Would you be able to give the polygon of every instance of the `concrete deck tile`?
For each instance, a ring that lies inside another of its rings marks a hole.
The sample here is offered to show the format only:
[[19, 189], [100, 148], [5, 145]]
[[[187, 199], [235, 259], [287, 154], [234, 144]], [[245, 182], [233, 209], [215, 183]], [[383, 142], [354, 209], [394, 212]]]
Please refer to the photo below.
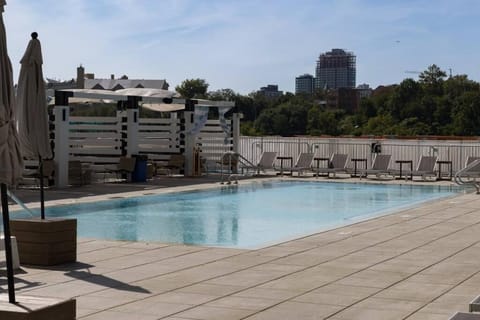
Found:
[[436, 299], [433, 303], [457, 303], [465, 305], [469, 305], [469, 303], [477, 296], [473, 296], [469, 294], [452, 294], [450, 290], [449, 292], [443, 295]]
[[150, 264], [146, 264], [148, 265], [144, 265], [132, 267], [126, 269], [113, 271], [106, 274], [109, 277], [118, 281], [123, 282], [129, 282], [127, 283], [149, 279], [155, 277], [161, 276], [170, 272], [175, 269], [170, 268], [167, 266], [161, 266]]
[[362, 298], [351, 296], [342, 295], [329, 293], [318, 293], [310, 292], [295, 298], [291, 301], [298, 302], [302, 302], [318, 304], [327, 305], [331, 305], [347, 307], [361, 300]]
[[96, 297], [116, 299], [120, 301], [128, 301], [126, 302], [133, 301], [148, 298], [152, 293], [146, 290], [136, 290], [130, 285], [126, 285], [122, 287], [110, 288], [98, 291], [85, 295], [83, 296], [90, 297], [88, 296]]
[[134, 301], [133, 299], [125, 297], [121, 298], [115, 297], [116, 298], [110, 297], [105, 297], [90, 295], [83, 295], [76, 298], [77, 308], [92, 310], [96, 310], [96, 311], [108, 309], [127, 303]]
[[183, 304], [196, 305], [203, 304], [212, 300], [218, 299], [218, 295], [210, 295], [206, 294], [192, 293], [176, 291], [172, 291], [155, 296], [157, 301], [166, 303]]
[[196, 284], [176, 290], [180, 292], [195, 293], [204, 294], [218, 296], [224, 296], [228, 295], [244, 290], [248, 286], [235, 286], [219, 285], [204, 283], [199, 283], [201, 284]]
[[324, 262], [328, 261], [338, 256], [338, 254], [334, 252], [324, 252], [320, 255], [308, 252], [302, 252], [304, 253], [295, 254], [275, 260], [276, 263], [284, 264], [288, 265], [305, 266], [305, 267], [317, 265]]
[[301, 248], [284, 246], [276, 246], [274, 247], [270, 247], [258, 250], [257, 253], [263, 256], [272, 257], [283, 257], [287, 256], [310, 249], [313, 247], [311, 246], [306, 246], [305, 248]]
[[224, 319], [237, 320], [242, 319], [255, 312], [254, 310], [240, 309], [225, 308], [215, 307], [199, 306], [177, 314], [175, 316], [182, 318], [204, 320], [226, 320]]
[[93, 283], [80, 280], [76, 280], [63, 283], [36, 288], [27, 291], [29, 295], [52, 297], [75, 297], [81, 295], [89, 294], [106, 288], [106, 287], [100, 284]]
[[313, 293], [338, 295], [342, 296], [353, 297], [362, 299], [377, 293], [381, 290], [380, 289], [372, 287], [352, 286], [342, 285], [336, 282], [335, 283], [324, 286], [315, 290], [311, 292]]
[[237, 272], [210, 280], [206, 282], [210, 284], [225, 285], [240, 286], [238, 285], [251, 286], [255, 286], [263, 283], [269, 281], [273, 280], [285, 274], [285, 272], [281, 272], [268, 270], [267, 271], [253, 270], [252, 269]]
[[405, 319], [408, 320], [443, 320], [448, 319], [453, 315], [453, 311], [452, 313], [432, 313], [420, 311]]
[[187, 309], [192, 308], [192, 305], [186, 304], [182, 304], [166, 303], [158, 301], [156, 296], [145, 299], [129, 303], [110, 309], [110, 311], [126, 313], [135, 314], [149, 315], [153, 315], [158, 318], [168, 316], [182, 311]]
[[363, 269], [377, 264], [384, 261], [385, 258], [378, 256], [371, 255], [367, 256], [363, 255], [361, 251], [359, 252], [353, 253], [343, 257], [338, 258], [333, 261], [328, 263], [329, 264], [335, 263], [336, 264], [340, 264], [347, 267], [357, 269]]
[[253, 298], [234, 296], [228, 296], [230, 297], [225, 297], [205, 304], [205, 306], [210, 307], [220, 307], [238, 309], [256, 310], [257, 311], [265, 309], [269, 307], [273, 306], [282, 300], [277, 301], [272, 299]]
[[424, 306], [423, 302], [407, 300], [395, 299], [389, 299], [372, 297], [359, 303], [354, 306], [354, 308], [374, 309], [383, 310], [393, 310], [402, 311], [406, 314], [410, 314]]
[[178, 289], [187, 286], [191, 285], [195, 283], [187, 279], [183, 280], [179, 280], [167, 279], [159, 277], [160, 278], [155, 278], [138, 281], [134, 283], [134, 285], [145, 290], [150, 293], [155, 294], [165, 293], [165, 292]]
[[285, 242], [283, 242], [266, 248], [276, 248], [276, 247], [289, 250], [293, 250], [302, 251], [319, 247], [331, 242], [331, 240], [325, 237], [322, 238], [316, 237], [319, 234], [315, 234], [311, 235], [308, 235], [303, 238], [295, 239]]
[[466, 302], [433, 302], [428, 304], [419, 311], [425, 312], [436, 313], [448, 313], [448, 312], [453, 310], [461, 312], [468, 312], [469, 310], [469, 303], [470, 301]]
[[478, 284], [476, 283], [472, 283], [471, 284], [470, 279], [465, 282], [455, 287], [448, 292], [449, 294], [462, 295], [467, 295], [472, 297], [472, 299], [480, 295], [480, 288]]
[[399, 273], [383, 271], [372, 270], [368, 269], [369, 270], [364, 270], [355, 274], [342, 279], [337, 282], [340, 284], [354, 286], [358, 286], [380, 288], [386, 288], [406, 278], [404, 273]]
[[131, 255], [143, 251], [140, 249], [136, 249], [117, 247], [110, 247], [87, 252], [81, 255], [81, 262], [85, 263], [94, 264], [97, 262], [119, 257]]
[[151, 252], [146, 255], [143, 251], [142, 253], [125, 256], [123, 256], [96, 262], [93, 264], [97, 267], [102, 267], [119, 269], [123, 269], [145, 264], [150, 263], [161, 260], [161, 259]]
[[254, 287], [239, 292], [232, 295], [232, 297], [239, 297], [260, 298], [269, 299], [279, 301], [287, 300], [295, 296], [302, 294], [303, 290], [292, 290], [294, 289], [284, 290], [271, 289], [265, 288]]
[[131, 319], [140, 320], [158, 320], [158, 317], [154, 315], [149, 315], [132, 313], [122, 312], [108, 311], [104, 311], [102, 312], [101, 312], [89, 315], [81, 319], [82, 320], [133, 320]]
[[273, 280], [267, 283], [260, 285], [259, 288], [267, 289], [288, 290], [292, 290], [297, 291], [301, 290], [308, 291], [319, 287], [323, 285], [327, 284], [332, 281], [328, 276], [322, 277], [318, 276], [314, 279], [298, 276], [288, 276], [275, 280]]
[[461, 274], [461, 277], [469, 277], [474, 274], [480, 271], [480, 266], [474, 264], [466, 263], [462, 263], [463, 261], [455, 259], [454, 262], [442, 262], [435, 265], [423, 271], [422, 270], [422, 274], [435, 275], [448, 275], [450, 276], [456, 274]]
[[456, 285], [468, 279], [469, 275], [463, 274], [462, 273], [456, 274], [455, 273], [449, 274], [425, 274], [421, 273], [411, 277], [411, 280], [419, 283], [436, 284]]
[[216, 268], [217, 264], [214, 264], [213, 267], [206, 265], [191, 268], [170, 273], [161, 277], [161, 279], [178, 282], [179, 283], [193, 284], [202, 281], [206, 281], [220, 279], [234, 275], [244, 271], [237, 271], [233, 267], [229, 268]]
[[228, 254], [224, 252], [205, 250], [196, 252], [192, 252], [188, 254], [185, 254], [174, 257], [169, 258], [168, 261], [163, 260], [162, 263], [171, 263], [176, 264], [184, 268], [213, 262], [220, 259], [226, 258], [232, 256], [237, 256], [239, 252], [233, 251]]
[[303, 320], [322, 319], [336, 312], [342, 308], [338, 306], [315, 304], [300, 302], [286, 302], [253, 315], [247, 318], [249, 320], [276, 320], [280, 319], [291, 320]]
[[382, 291], [378, 293], [375, 297], [380, 298], [394, 299], [414, 301], [418, 301], [427, 303], [438, 297], [450, 289], [451, 285], [435, 284], [405, 283], [401, 283]]
[[301, 278], [299, 277], [307, 278], [313, 280], [318, 279], [323, 280], [334, 281], [358, 272], [358, 270], [341, 265], [340, 264], [336, 265], [334, 263], [327, 265], [321, 264], [323, 265], [313, 267], [297, 272], [292, 276]]
[[252, 251], [250, 252], [241, 254], [223, 259], [224, 262], [227, 262], [236, 264], [245, 268], [254, 266], [273, 261], [275, 260], [276, 262], [276, 257], [269, 256], [263, 255], [260, 253], [256, 251]]
[[328, 320], [351, 320], [353, 319], [358, 320], [397, 320], [402, 319], [408, 316], [408, 312], [403, 311], [399, 310], [389, 310], [373, 309], [369, 309], [357, 307], [353, 307], [345, 310], [336, 314]]
[[135, 256], [139, 258], [143, 256], [153, 256], [157, 258], [157, 261], [166, 260], [172, 258], [181, 256], [196, 252], [208, 250], [208, 248], [197, 246], [172, 245], [171, 245], [167, 246], [154, 249], [145, 251], [139, 251]]
[[395, 259], [376, 265], [369, 268], [371, 270], [399, 273], [402, 273], [406, 275], [412, 275], [422, 270], [424, 266], [413, 265], [407, 262], [403, 261], [398, 261]]
[[93, 309], [88, 309], [77, 306], [79, 305], [77, 303], [76, 314], [77, 319], [79, 319], [99, 312], [99, 310]]
[[168, 247], [169, 245], [164, 243], [156, 242], [137, 242], [129, 241], [121, 246], [121, 247], [135, 249], [139, 249], [147, 251], [160, 248]]
[[271, 271], [275, 272], [284, 273], [286, 274], [295, 272], [304, 268], [303, 266], [289, 265], [281, 264], [273, 262], [274, 263], [267, 263], [253, 267], [250, 269], [257, 271]]
[[46, 272], [30, 274], [28, 273], [21, 278], [29, 282], [33, 282], [39, 284], [37, 285], [50, 284], [55, 284], [67, 282], [72, 280], [72, 278], [65, 275], [66, 271], [53, 271], [49, 272]]
[[90, 239], [91, 240], [85, 241], [77, 241], [77, 252], [80, 253], [85, 253], [93, 251], [100, 250], [108, 248], [112, 248], [121, 246], [125, 244], [124, 242], [111, 241], [107, 241]]

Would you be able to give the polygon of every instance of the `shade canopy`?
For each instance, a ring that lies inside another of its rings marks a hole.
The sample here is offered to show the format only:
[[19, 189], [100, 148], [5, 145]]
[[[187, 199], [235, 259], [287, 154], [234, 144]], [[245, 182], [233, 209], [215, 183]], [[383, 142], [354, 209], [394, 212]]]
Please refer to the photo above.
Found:
[[8, 185], [15, 185], [21, 177], [23, 168], [22, 157], [20, 152], [19, 141], [15, 126], [14, 108], [15, 102], [13, 86], [13, 76], [11, 63], [7, 52], [5, 27], [3, 20], [3, 15], [5, 0], [0, 0], [0, 31], [0, 183], [4, 183]]
[[51, 158], [52, 154], [50, 145], [48, 127], [48, 115], [46, 94], [42, 68], [43, 61], [40, 41], [37, 38], [36, 33], [32, 33], [32, 39], [28, 44], [27, 48], [23, 57], [20, 61], [21, 65], [17, 91], [17, 117], [18, 129], [22, 153], [24, 157], [31, 158]]
[[3, 18], [4, 5], [6, 4], [4, 0], [0, 0], [0, 199], [2, 210], [3, 230], [4, 236], [9, 302], [15, 304], [15, 296], [12, 251], [9, 222], [9, 213], [7, 191], [7, 185], [15, 185], [21, 177], [23, 165], [22, 158], [19, 147], [19, 141], [15, 126], [14, 112], [13, 108], [15, 104], [13, 88], [13, 78], [11, 62], [8, 56], [6, 42], [6, 33]]

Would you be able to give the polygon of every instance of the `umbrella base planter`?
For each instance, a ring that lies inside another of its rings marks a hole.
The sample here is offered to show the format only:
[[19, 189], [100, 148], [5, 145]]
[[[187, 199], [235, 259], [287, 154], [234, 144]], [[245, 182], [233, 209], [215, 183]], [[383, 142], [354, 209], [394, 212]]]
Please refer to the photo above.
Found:
[[2, 294], [0, 297], [0, 319], [5, 320], [49, 320], [53, 319], [58, 320], [74, 320], [76, 317], [76, 300], [72, 299], [68, 300], [62, 300], [50, 298], [27, 296], [17, 296], [16, 303], [14, 304], [8, 302], [8, 298], [6, 294]]
[[77, 257], [77, 219], [50, 219], [14, 219], [10, 220], [10, 224], [11, 234], [16, 237], [20, 262], [20, 264], [32, 265], [49, 266], [67, 263], [75, 262]]

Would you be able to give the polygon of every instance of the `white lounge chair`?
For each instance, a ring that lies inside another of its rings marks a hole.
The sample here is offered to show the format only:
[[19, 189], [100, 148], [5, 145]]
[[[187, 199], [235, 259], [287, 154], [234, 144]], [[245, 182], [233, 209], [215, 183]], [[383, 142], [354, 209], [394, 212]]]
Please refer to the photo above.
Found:
[[437, 159], [437, 156], [428, 156], [422, 155], [419, 161], [416, 169], [412, 171], [408, 170], [405, 170], [404, 173], [406, 178], [407, 178], [409, 174], [413, 180], [413, 176], [421, 176], [424, 181], [428, 177], [436, 177], [435, 167]]
[[285, 167], [280, 171], [289, 171], [293, 174], [294, 170], [295, 171], [297, 172], [299, 176], [305, 171], [310, 171], [312, 170], [312, 166], [314, 155], [314, 153], [307, 152], [303, 152], [301, 153], [300, 153], [294, 166], [292, 167]]
[[393, 176], [392, 172], [389, 168], [391, 159], [391, 155], [389, 154], [376, 154], [376, 155], [373, 161], [371, 168], [364, 170], [366, 169], [360, 169], [360, 178], [364, 177], [368, 178], [368, 175], [374, 175], [378, 178], [379, 178], [383, 175], [391, 175]]
[[333, 174], [333, 177], [335, 177], [337, 173], [348, 173], [347, 170], [346, 165], [347, 167], [348, 154], [333, 153], [331, 157], [328, 168], [318, 168], [317, 171], [317, 175], [320, 173], [327, 174], [327, 177], [330, 177], [330, 174]]
[[274, 163], [276, 159], [277, 153], [275, 152], [263, 152], [257, 164], [248, 163], [242, 164], [241, 170], [247, 170], [245, 171], [251, 170], [255, 170], [256, 174], [260, 174], [260, 171], [264, 172], [269, 169], [273, 170], [274, 168]]

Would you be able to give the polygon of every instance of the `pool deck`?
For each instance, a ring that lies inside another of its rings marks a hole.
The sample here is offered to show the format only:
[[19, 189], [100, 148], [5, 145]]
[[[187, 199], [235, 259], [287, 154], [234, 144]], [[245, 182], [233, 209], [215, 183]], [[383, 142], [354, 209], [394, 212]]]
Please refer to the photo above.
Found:
[[[429, 203], [389, 215], [256, 250], [245, 250], [145, 242], [105, 241], [78, 238], [78, 262], [51, 268], [36, 268], [24, 266], [15, 274], [17, 295], [26, 295], [61, 298], [75, 298], [77, 302], [77, 318], [87, 320], [131, 319], [146, 320], [160, 319], [177, 320], [197, 319], [214, 320], [247, 319], [251, 320], [306, 319], [322, 319], [343, 320], [352, 319], [385, 320], [394, 319], [427, 320], [447, 319], [457, 311], [468, 311], [468, 305], [480, 292], [480, 195], [469, 193]], [[46, 190], [47, 204], [88, 201], [122, 195], [139, 194], [193, 188], [219, 186], [214, 177], [196, 178], [162, 178], [143, 184], [124, 184], [95, 185], [59, 190]], [[39, 191], [17, 190], [18, 197], [34, 206]], [[4, 276], [0, 280], [0, 294], [6, 294], [6, 282]], [[346, 182], [360, 182], [360, 179], [341, 179]], [[448, 184], [452, 182], [428, 182], [435, 185]], [[404, 181], [389, 181], [386, 183], [409, 183]], [[326, 181], [323, 177], [306, 179]]]

